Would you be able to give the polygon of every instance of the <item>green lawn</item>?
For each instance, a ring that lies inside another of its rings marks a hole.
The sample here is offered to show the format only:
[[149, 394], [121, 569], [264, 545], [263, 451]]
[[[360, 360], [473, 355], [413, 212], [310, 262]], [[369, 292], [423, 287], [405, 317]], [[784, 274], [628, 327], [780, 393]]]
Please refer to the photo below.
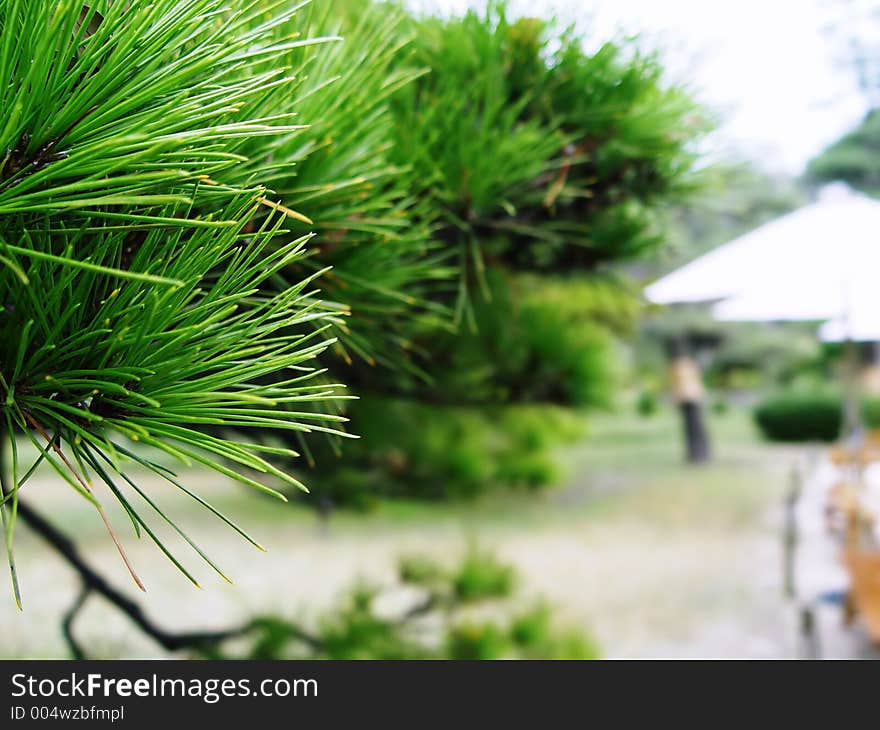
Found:
[[[206, 589], [195, 591], [150, 544], [133, 539], [123, 514], [112, 517], [150, 591], [141, 598], [149, 612], [171, 626], [223, 625], [255, 612], [310, 613], [330, 604], [356, 578], [385, 581], [401, 553], [422, 552], [448, 559], [475, 540], [517, 565], [529, 593], [550, 598], [570, 621], [584, 625], [610, 655], [779, 655], [778, 547], [775, 514], [797, 448], [765, 445], [758, 440], [745, 413], [734, 411], [710, 419], [716, 457], [711, 464], [695, 467], [683, 465], [676, 413], [666, 408], [649, 419], [626, 413], [591, 415], [586, 439], [559, 454], [568, 471], [565, 483], [539, 494], [495, 494], [470, 503], [430, 504], [407, 502], [384, 503], [368, 514], [338, 513], [324, 525], [302, 505], [286, 505], [199, 471], [187, 472], [187, 478], [270, 549], [260, 554], [209, 515], [164, 484], [150, 484], [151, 491], [237, 582], [230, 587], [199, 568]], [[23, 527], [18, 532], [18, 558], [26, 611], [15, 612], [10, 594], [0, 609], [7, 630], [0, 642], [0, 655], [62, 655], [64, 650], [56, 625], [76, 586], [68, 571]], [[116, 584], [134, 591], [95, 512], [51, 473], [43, 472], [26, 490], [73, 535]], [[103, 655], [153, 655], [156, 651], [96, 599], [83, 616], [81, 631]]]

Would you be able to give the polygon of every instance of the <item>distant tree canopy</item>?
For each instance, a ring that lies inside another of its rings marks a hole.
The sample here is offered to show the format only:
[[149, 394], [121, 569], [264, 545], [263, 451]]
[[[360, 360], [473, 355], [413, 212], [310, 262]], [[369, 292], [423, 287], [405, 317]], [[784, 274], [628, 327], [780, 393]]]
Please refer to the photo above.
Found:
[[880, 196], [880, 111], [874, 110], [853, 130], [831, 145], [809, 163], [807, 170], [807, 179], [816, 182], [845, 181], [853, 187], [873, 196]]
[[637, 268], [652, 276], [664, 274], [684, 264], [698, 256], [806, 203], [808, 199], [807, 190], [799, 181], [786, 177], [770, 175], [746, 163], [717, 164], [703, 171], [701, 188], [684, 203], [667, 206], [666, 244], [638, 263]]
[[805, 177], [807, 182], [816, 183], [843, 181], [869, 195], [880, 196], [880, 94], [880, 6], [872, 0], [829, 0], [823, 9], [828, 15], [824, 30], [834, 49], [841, 70], [851, 74], [870, 111], [858, 125], [810, 161]]

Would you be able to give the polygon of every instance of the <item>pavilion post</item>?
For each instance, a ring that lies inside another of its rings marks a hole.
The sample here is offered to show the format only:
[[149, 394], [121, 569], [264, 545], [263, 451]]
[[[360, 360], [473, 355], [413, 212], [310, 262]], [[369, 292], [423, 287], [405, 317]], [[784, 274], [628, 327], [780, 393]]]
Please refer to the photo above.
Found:
[[685, 443], [685, 459], [690, 463], [701, 463], [710, 459], [710, 443], [705, 421], [703, 405], [704, 397], [704, 389], [699, 367], [685, 338], [676, 338], [671, 342], [669, 371], [673, 396], [681, 413]]
[[860, 397], [862, 382], [862, 377], [858, 345], [852, 339], [848, 339], [844, 342], [843, 415], [843, 436], [847, 439], [857, 438], [861, 432], [862, 423], [860, 405]]

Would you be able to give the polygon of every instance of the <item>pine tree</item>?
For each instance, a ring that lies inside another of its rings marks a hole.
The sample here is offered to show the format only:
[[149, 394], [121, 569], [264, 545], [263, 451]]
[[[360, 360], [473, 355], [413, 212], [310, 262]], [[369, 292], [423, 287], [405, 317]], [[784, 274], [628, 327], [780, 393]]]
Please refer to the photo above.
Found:
[[478, 492], [493, 481], [542, 485], [554, 468], [542, 452], [559, 433], [571, 429], [563, 408], [601, 405], [612, 385], [613, 336], [632, 327], [637, 299], [610, 267], [660, 244], [657, 207], [689, 190], [694, 138], [704, 124], [688, 95], [664, 84], [658, 60], [610, 43], [589, 54], [579, 33], [534, 19], [509, 20], [502, 4], [455, 19], [416, 17], [394, 3], [344, 0], [301, 6], [289, 0], [0, 0], [0, 468], [5, 541], [18, 601], [13, 538], [21, 516], [78, 570], [85, 590], [108, 598], [168, 649], [211, 643], [209, 635], [171, 636], [152, 624], [77, 555], [74, 545], [38, 509], [28, 487], [36, 468], [47, 463], [100, 514], [126, 563], [120, 526], [110, 527], [101, 499], [118, 499], [135, 535], [148, 537], [194, 583], [195, 573], [160, 537], [155, 524], [165, 522], [208, 564], [224, 575], [126, 469], [136, 464], [186, 493], [259, 548], [257, 541], [192, 490], [163, 460], [198, 464], [279, 498], [315, 485], [319, 493], [355, 502], [378, 492], [445, 496]]
[[[31, 475], [44, 461], [98, 510], [137, 584], [141, 585], [100, 502], [108, 494], [120, 501], [137, 535], [144, 533], [195, 583], [189, 569], [158, 539], [151, 520], [167, 521], [206, 562], [220, 570], [126, 472], [126, 462], [143, 466], [191, 496], [259, 548], [259, 544], [176, 478], [174, 471], [145, 457], [136, 444], [151, 446], [183, 463], [196, 462], [282, 499], [273, 483], [302, 484], [267, 457], [297, 458], [292, 448], [265, 445], [256, 430], [335, 430], [343, 418], [326, 408], [339, 389], [319, 378], [318, 355], [331, 345], [336, 311], [316, 297], [313, 282], [318, 273], [305, 268], [308, 234], [284, 234], [291, 221], [305, 217], [280, 204], [241, 152], [258, 140], [284, 142], [304, 129], [295, 114], [304, 92], [291, 56], [334, 39], [299, 35], [300, 14], [290, 2], [228, 3], [215, 0], [101, 1], [1, 0], [0, 15], [0, 227], [0, 428], [3, 432], [4, 525], [16, 596], [13, 533]], [[296, 265], [301, 275], [276, 288], [269, 283]], [[30, 442], [37, 456], [18, 451], [19, 437]]]
[[410, 39], [410, 53], [397, 61], [405, 67], [430, 69], [399, 88], [389, 100], [393, 123], [391, 160], [411, 170], [412, 190], [420, 203], [410, 208], [410, 219], [430, 229], [431, 250], [449, 267], [452, 279], [435, 278], [427, 297], [450, 312], [447, 322], [411, 315], [401, 325], [407, 369], [368, 368], [356, 361], [341, 373], [359, 398], [346, 409], [359, 441], [345, 444], [340, 462], [321, 457], [322, 442], [315, 443], [318, 468], [310, 483], [328, 502], [365, 506], [377, 495], [440, 497], [473, 495], [498, 485], [540, 487], [558, 477], [551, 447], [579, 431], [571, 409], [607, 406], [617, 378], [616, 340], [634, 330], [639, 296], [614, 267], [646, 255], [663, 243], [663, 207], [685, 198], [696, 186], [694, 141], [708, 125], [687, 92], [665, 82], [660, 61], [629, 44], [606, 43], [591, 53], [583, 33], [535, 18], [510, 19], [504, 3], [490, 3], [488, 10], [451, 18], [413, 17], [401, 27]]

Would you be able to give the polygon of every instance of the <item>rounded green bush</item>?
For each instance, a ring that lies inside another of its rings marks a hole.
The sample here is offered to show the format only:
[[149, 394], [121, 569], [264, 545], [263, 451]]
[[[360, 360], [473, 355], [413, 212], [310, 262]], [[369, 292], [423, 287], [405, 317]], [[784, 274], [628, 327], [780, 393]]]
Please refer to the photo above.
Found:
[[656, 393], [651, 390], [645, 390], [638, 394], [636, 401], [636, 410], [638, 414], [643, 417], [649, 417], [655, 414], [659, 407], [659, 401]]
[[[791, 390], [774, 394], [762, 401], [754, 410], [754, 419], [764, 437], [771, 441], [790, 442], [821, 441], [830, 442], [839, 437], [842, 425], [843, 401], [840, 392], [828, 391]], [[864, 425], [870, 428], [880, 427], [880, 398], [873, 397], [862, 399], [861, 412]]]

